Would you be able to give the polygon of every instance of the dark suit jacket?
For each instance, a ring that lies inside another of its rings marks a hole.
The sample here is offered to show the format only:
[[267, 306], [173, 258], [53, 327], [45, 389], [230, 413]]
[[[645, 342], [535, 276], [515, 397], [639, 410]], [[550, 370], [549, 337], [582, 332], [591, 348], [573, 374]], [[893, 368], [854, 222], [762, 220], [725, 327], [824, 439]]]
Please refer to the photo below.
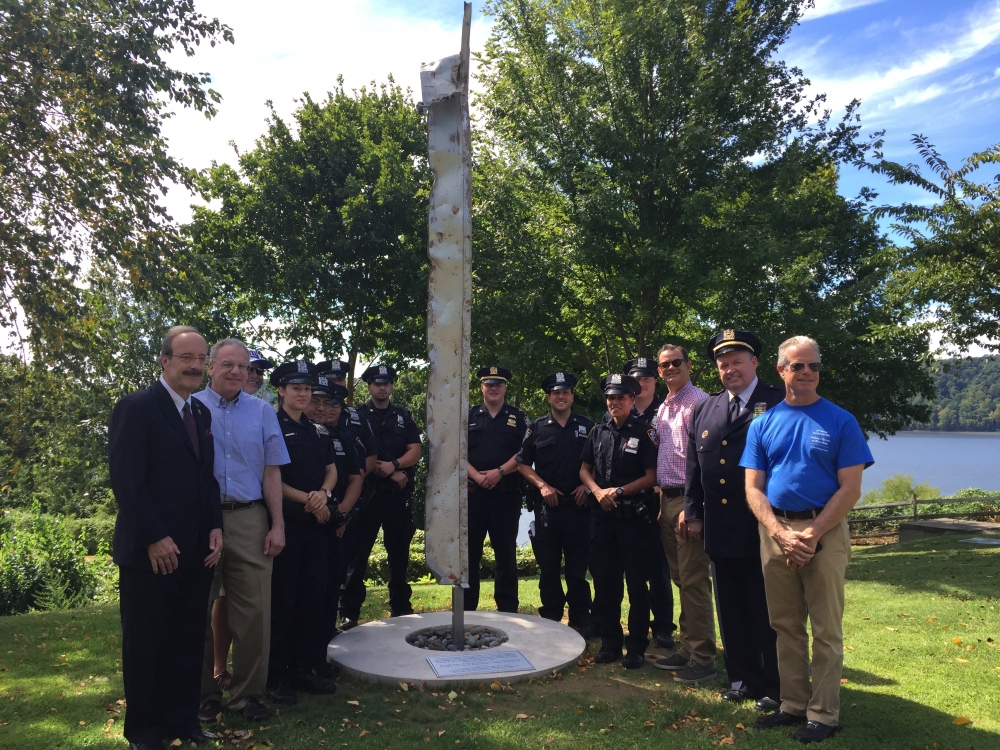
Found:
[[111, 485], [119, 508], [113, 542], [114, 563], [122, 566], [139, 567], [150, 566], [146, 547], [169, 535], [180, 550], [179, 566], [202, 565], [207, 552], [210, 529], [223, 528], [219, 485], [214, 476], [214, 443], [211, 433], [211, 412], [196, 399], [190, 399], [200, 444], [200, 459], [194, 452], [181, 416], [164, 386], [158, 381], [145, 390], [128, 395], [116, 404], [109, 423], [109, 443], [108, 450]]
[[764, 403], [768, 409], [784, 400], [784, 386], [769, 385], [758, 378], [758, 383], [741, 415], [732, 425], [728, 424], [729, 399], [727, 391], [713, 394], [695, 405], [692, 415], [687, 456], [685, 518], [704, 520], [705, 550], [711, 557], [756, 557], [759, 553], [758, 523], [746, 502], [744, 469], [739, 466], [756, 403]]

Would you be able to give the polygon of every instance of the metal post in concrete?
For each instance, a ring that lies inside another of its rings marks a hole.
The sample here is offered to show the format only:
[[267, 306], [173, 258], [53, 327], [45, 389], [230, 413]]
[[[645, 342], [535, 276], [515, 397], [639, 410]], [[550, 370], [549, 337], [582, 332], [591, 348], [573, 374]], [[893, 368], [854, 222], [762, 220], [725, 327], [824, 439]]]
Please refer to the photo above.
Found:
[[429, 445], [429, 460], [426, 501], [425, 552], [428, 566], [440, 584], [453, 586], [454, 624], [460, 628], [464, 617], [462, 590], [468, 587], [467, 450], [469, 395], [471, 304], [471, 153], [469, 107], [469, 87], [471, 3], [465, 3], [461, 53], [421, 66], [421, 111], [427, 114], [429, 163], [435, 176], [430, 195], [428, 253], [430, 268], [427, 333], [429, 366], [426, 426]]
[[452, 588], [452, 642], [461, 649], [464, 633], [464, 588], [460, 585], [454, 585]]

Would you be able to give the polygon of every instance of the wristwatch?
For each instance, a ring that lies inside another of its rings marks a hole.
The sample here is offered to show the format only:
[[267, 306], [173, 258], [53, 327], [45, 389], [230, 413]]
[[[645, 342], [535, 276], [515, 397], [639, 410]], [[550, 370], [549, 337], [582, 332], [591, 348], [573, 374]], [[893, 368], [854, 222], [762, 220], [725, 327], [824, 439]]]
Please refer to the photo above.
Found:
[[324, 489], [325, 492], [328, 500], [331, 499], [332, 495], [332, 491], [330, 490]]
[[501, 466], [496, 469], [501, 477], [504, 477], [506, 472], [504, 470], [502, 466]]
[[615, 491], [616, 496], [620, 497], [624, 495], [624, 491], [623, 491], [622, 487], [617, 487]]
[[398, 459], [394, 458], [390, 461], [393, 465], [395, 470], [399, 470], [400, 469], [400, 465]]

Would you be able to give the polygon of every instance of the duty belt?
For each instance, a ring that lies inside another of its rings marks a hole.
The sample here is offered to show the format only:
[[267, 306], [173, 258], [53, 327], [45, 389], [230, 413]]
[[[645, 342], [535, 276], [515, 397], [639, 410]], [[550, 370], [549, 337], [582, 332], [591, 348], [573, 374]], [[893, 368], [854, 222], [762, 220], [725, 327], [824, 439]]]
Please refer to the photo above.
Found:
[[772, 511], [776, 517], [792, 521], [811, 520], [819, 515], [822, 509], [812, 509], [805, 511], [785, 511], [771, 506]]
[[257, 499], [250, 501], [237, 501], [225, 500], [221, 502], [222, 511], [235, 511], [247, 508], [263, 503], [263, 499]]

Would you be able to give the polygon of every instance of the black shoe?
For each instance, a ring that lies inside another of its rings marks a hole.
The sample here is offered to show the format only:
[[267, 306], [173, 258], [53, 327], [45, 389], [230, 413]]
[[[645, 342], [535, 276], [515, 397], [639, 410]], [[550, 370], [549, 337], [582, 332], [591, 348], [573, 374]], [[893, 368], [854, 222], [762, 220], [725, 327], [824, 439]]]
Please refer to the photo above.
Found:
[[627, 669], [636, 669], [642, 667], [645, 661], [644, 653], [628, 652], [621, 661], [622, 666]]
[[295, 676], [292, 683], [297, 687], [313, 694], [323, 694], [328, 695], [336, 693], [337, 689], [336, 684], [331, 681], [318, 676], [313, 672], [304, 672]]
[[411, 607], [404, 610], [399, 610], [401, 611], [391, 613], [391, 617], [397, 617], [415, 614], [415, 612]]
[[273, 712], [268, 708], [254, 698], [249, 698], [241, 709], [233, 711], [247, 720], [254, 723], [258, 723], [266, 721], [273, 716]]
[[691, 660], [685, 668], [674, 673], [674, 681], [684, 684], [693, 685], [698, 685], [704, 682], [718, 679], [718, 672], [714, 666], [705, 666]]
[[199, 709], [197, 716], [199, 722], [208, 723], [213, 723], [217, 721], [222, 712], [222, 706], [220, 700], [210, 699], [202, 703]]
[[660, 633], [654, 633], [654, 639], [658, 647], [669, 650], [673, 650], [676, 646], [676, 642], [671, 633]]
[[752, 700], [752, 696], [741, 690], [728, 690], [723, 692], [721, 696], [722, 700], [734, 703], [740, 703]]
[[320, 678], [331, 680], [342, 674], [340, 668], [335, 664], [325, 661], [316, 665], [313, 670]]
[[656, 660], [654, 664], [657, 668], [663, 669], [669, 671], [679, 671], [684, 669], [688, 664], [690, 659], [682, 657], [679, 652], [668, 657], [664, 657]]
[[840, 726], [834, 726], [826, 725], [816, 721], [809, 721], [793, 734], [793, 738], [804, 744], [809, 744], [818, 743], [830, 738], [840, 730]]
[[600, 629], [598, 625], [594, 623], [590, 623], [582, 625], [578, 625], [570, 623], [569, 627], [575, 630], [586, 640], [596, 638], [600, 636]]
[[195, 745], [213, 743], [219, 740], [221, 736], [204, 730], [199, 726], [196, 730], [192, 730], [186, 733], [174, 734], [168, 734], [167, 737], [171, 739], [179, 739], [186, 743], [197, 744]]
[[267, 688], [267, 695], [273, 702], [285, 705], [295, 705], [297, 702], [297, 697], [295, 691], [286, 683], [279, 683]]
[[166, 750], [164, 744], [159, 740], [154, 741], [133, 743], [135, 742], [129, 742], [129, 750]]
[[806, 722], [806, 717], [792, 714], [779, 710], [777, 712], [759, 717], [753, 726], [758, 729], [769, 729], [787, 726], [797, 726]]
[[340, 631], [347, 631], [357, 626], [358, 622], [349, 618], [342, 618], [340, 626]]
[[755, 705], [757, 710], [763, 712], [768, 712], [780, 710], [780, 701], [766, 696], [757, 701]]
[[594, 662], [598, 664], [603, 664], [612, 663], [622, 658], [622, 654], [620, 650], [616, 651], [605, 650], [601, 650], [594, 656]]

